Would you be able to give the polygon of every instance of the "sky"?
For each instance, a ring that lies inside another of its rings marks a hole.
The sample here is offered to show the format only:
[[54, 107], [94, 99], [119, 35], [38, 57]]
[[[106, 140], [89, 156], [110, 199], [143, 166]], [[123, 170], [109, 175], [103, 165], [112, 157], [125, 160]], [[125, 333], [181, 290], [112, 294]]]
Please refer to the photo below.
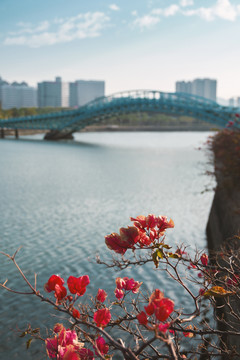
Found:
[[240, 0], [87, 0], [0, 0], [0, 76], [7, 81], [25, 81], [32, 86], [37, 86], [37, 81], [54, 80], [56, 76], [61, 76], [63, 81], [88, 80], [106, 80], [106, 95], [126, 90], [146, 89], [175, 92], [175, 81], [191, 81], [196, 78], [206, 78], [217, 79], [217, 96], [226, 99], [235, 96], [240, 96]]

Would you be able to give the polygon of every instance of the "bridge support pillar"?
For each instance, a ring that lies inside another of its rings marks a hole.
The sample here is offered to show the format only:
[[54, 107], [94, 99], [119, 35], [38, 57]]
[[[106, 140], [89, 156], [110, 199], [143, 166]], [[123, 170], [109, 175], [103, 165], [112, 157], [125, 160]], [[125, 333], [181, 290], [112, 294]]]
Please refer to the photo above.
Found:
[[70, 140], [74, 139], [72, 132], [62, 131], [55, 130], [51, 130], [51, 131], [45, 134], [44, 139], [45, 140], [50, 140], [54, 141], [61, 140]]
[[19, 138], [19, 134], [18, 129], [15, 129], [15, 138], [18, 139]]
[[1, 137], [2, 139], [5, 138], [5, 135], [3, 127], [1, 130]]

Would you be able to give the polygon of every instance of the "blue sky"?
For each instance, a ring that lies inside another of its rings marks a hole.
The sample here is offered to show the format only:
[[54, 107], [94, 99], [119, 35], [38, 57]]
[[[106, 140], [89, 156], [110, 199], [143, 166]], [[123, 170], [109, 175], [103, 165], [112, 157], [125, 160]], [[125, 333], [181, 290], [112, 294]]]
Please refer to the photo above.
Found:
[[196, 78], [214, 78], [218, 80], [217, 97], [228, 98], [240, 95], [240, 0], [87, 0], [0, 0], [0, 77], [10, 81], [26, 81], [35, 87], [38, 81], [51, 80], [60, 75], [64, 81], [85, 80], [93, 79], [106, 81], [106, 93], [109, 94], [120, 91], [134, 89], [152, 89], [171, 92], [175, 91], [175, 82], [179, 80], [192, 80]]

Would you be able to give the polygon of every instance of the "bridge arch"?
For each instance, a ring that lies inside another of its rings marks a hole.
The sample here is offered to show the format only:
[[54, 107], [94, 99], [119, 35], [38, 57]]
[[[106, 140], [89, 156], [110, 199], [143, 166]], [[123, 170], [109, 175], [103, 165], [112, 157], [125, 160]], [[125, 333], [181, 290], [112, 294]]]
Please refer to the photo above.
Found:
[[115, 115], [119, 115], [127, 113], [141, 112], [155, 112], [169, 114], [175, 116], [189, 116], [202, 121], [211, 123], [216, 126], [225, 127], [229, 120], [234, 118], [237, 108], [225, 107], [220, 105], [213, 101], [194, 95], [183, 93], [169, 93], [153, 90], [135, 90], [131, 91], [120, 92], [112, 95], [96, 99], [77, 109], [41, 115], [32, 116], [28, 116], [21, 118], [16, 118], [0, 121], [0, 128], [27, 129], [36, 129], [51, 130], [53, 134], [61, 133], [70, 134], [80, 130], [89, 125], [100, 122], [105, 119]]

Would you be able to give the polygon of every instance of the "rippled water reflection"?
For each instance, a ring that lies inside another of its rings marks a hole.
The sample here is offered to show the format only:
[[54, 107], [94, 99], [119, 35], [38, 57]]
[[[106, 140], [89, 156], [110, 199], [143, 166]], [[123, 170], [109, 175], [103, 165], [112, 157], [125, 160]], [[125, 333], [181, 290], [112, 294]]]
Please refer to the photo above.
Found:
[[[86, 133], [76, 134], [74, 142], [60, 143], [37, 141], [39, 138], [0, 141], [0, 169], [1, 173], [0, 190], [0, 250], [12, 253], [22, 244], [22, 248], [17, 260], [31, 280], [35, 271], [38, 275], [38, 285], [40, 289], [51, 274], [58, 273], [67, 278], [71, 274], [77, 276], [89, 273], [91, 282], [87, 293], [94, 293], [95, 284], [107, 289], [114, 288], [111, 284], [116, 275], [112, 270], [106, 276], [106, 269], [94, 262], [95, 253], [99, 251], [106, 260], [110, 255], [104, 244], [104, 235], [129, 224], [129, 217], [151, 213], [162, 214], [173, 218], [176, 229], [168, 231], [168, 239], [171, 244], [182, 242], [195, 246], [206, 247], [205, 229], [213, 195], [212, 191], [202, 193], [206, 185], [212, 186], [210, 179], [204, 175], [208, 160], [204, 151], [195, 150], [206, 140], [209, 133], [153, 132], [149, 133]], [[42, 326], [55, 323], [55, 319], [49, 319], [47, 306], [26, 297], [8, 294], [1, 290], [0, 295], [1, 306], [0, 311], [0, 359], [45, 359], [44, 349], [35, 353], [35, 346], [27, 354], [24, 342], [16, 337], [15, 331], [18, 326], [22, 328], [29, 322]], [[149, 266], [145, 268], [135, 268], [126, 270], [121, 276], [132, 276], [144, 283], [150, 291], [156, 284], [165, 291], [166, 295], [173, 298], [187, 308], [189, 304], [181, 291], [160, 273]], [[22, 290], [24, 285], [9, 262], [1, 256], [0, 265], [0, 280], [4, 281], [7, 276], [10, 286]]]

